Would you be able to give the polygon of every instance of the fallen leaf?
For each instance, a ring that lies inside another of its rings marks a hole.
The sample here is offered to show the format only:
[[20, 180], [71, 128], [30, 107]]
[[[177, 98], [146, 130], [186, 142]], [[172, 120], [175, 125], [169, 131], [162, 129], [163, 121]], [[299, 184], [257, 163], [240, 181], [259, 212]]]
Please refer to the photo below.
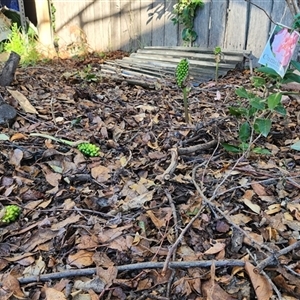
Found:
[[251, 281], [256, 295], [258, 300], [270, 300], [273, 294], [273, 290], [271, 285], [267, 279], [262, 275], [261, 275], [257, 272], [255, 272], [255, 268], [249, 261], [245, 261], [245, 270], [250, 278]]
[[33, 107], [29, 101], [23, 94], [18, 91], [13, 90], [8, 88], [8, 92], [18, 101], [23, 110], [27, 113], [38, 114], [37, 110]]

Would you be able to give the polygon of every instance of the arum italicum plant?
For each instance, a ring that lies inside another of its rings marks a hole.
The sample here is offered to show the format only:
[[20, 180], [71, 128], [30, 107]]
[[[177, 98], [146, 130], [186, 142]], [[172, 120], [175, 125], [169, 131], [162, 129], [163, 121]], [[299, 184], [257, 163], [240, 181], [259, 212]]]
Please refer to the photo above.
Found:
[[184, 107], [185, 113], [185, 119], [186, 123], [190, 123], [189, 113], [188, 106], [188, 94], [190, 90], [190, 89], [187, 85], [188, 78], [189, 74], [189, 61], [185, 58], [179, 62], [179, 63], [176, 68], [175, 74], [176, 78], [176, 82], [179, 88], [181, 88], [183, 92]]
[[42, 137], [43, 138], [50, 139], [54, 141], [62, 143], [71, 147], [77, 147], [78, 150], [85, 155], [91, 157], [99, 156], [100, 154], [100, 148], [94, 144], [85, 141], [81, 141], [73, 142], [65, 139], [57, 138], [56, 138], [50, 135], [37, 133], [31, 133], [30, 136]]

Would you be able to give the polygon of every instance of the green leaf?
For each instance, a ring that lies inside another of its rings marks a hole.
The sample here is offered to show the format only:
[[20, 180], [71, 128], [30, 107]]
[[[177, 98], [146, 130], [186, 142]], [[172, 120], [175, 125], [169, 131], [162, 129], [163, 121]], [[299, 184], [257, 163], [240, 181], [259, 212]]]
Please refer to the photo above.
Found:
[[294, 61], [296, 60], [291, 60], [291, 63], [293, 67], [296, 67], [294, 68], [300, 72], [300, 62]]
[[286, 73], [286, 74], [283, 81], [285, 83], [291, 82], [295, 82], [300, 83], [300, 76], [294, 73], [291, 73], [290, 72]]
[[254, 86], [254, 87], [258, 88], [266, 85], [266, 81], [265, 78], [258, 76], [252, 76], [251, 79], [252, 83]]
[[278, 74], [272, 69], [268, 67], [261, 67], [257, 69], [256, 70], [256, 71], [264, 73], [272, 77], [280, 78]]
[[244, 116], [248, 115], [248, 110], [246, 108], [240, 107], [229, 107], [229, 111], [231, 115], [237, 116], [241, 116], [244, 115]]
[[249, 146], [249, 144], [244, 142], [240, 144], [239, 143], [239, 147], [243, 152], [248, 150]]
[[256, 97], [250, 100], [250, 105], [258, 110], [264, 110], [265, 108], [265, 100], [258, 97]]
[[236, 88], [235, 93], [240, 97], [249, 99], [250, 98], [250, 94], [248, 93], [244, 87], [241, 87], [237, 89]]
[[273, 154], [267, 149], [259, 147], [256, 147], [252, 149], [252, 153], [253, 152], [257, 154], [270, 155]]
[[250, 126], [248, 122], [244, 122], [241, 126], [239, 132], [239, 137], [242, 142], [246, 142], [248, 140], [250, 136], [251, 130]]
[[270, 119], [267, 119], [259, 118], [255, 120], [254, 127], [255, 131], [261, 134], [265, 137], [267, 137], [271, 129], [271, 127], [272, 123]]
[[250, 107], [250, 108], [247, 113], [247, 116], [251, 117], [252, 116], [258, 111], [255, 107]]
[[233, 145], [231, 145], [227, 143], [222, 143], [222, 145], [226, 151], [236, 153], [241, 153], [242, 151], [241, 149]]
[[300, 151], [300, 141], [297, 142], [292, 145], [291, 144], [291, 149], [293, 149], [299, 151]]
[[278, 92], [278, 93], [271, 94], [267, 99], [268, 107], [270, 110], [274, 110], [276, 106], [277, 107], [281, 102], [282, 94]]
[[275, 111], [284, 116], [286, 115], [286, 110], [282, 104], [280, 104], [276, 107], [275, 107], [274, 111]]

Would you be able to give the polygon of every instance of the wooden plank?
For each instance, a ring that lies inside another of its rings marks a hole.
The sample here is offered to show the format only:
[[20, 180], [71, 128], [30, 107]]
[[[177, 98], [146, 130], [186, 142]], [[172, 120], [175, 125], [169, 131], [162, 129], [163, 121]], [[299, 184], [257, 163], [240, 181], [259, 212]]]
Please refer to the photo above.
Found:
[[[144, 55], [158, 55], [166, 57], [173, 56], [171, 57], [186, 58], [200, 60], [208, 60], [215, 61], [215, 56], [212, 51], [209, 51], [201, 53], [194, 53], [181, 51], [169, 50], [147, 50], [143, 49], [137, 51], [137, 54]], [[242, 61], [244, 56], [242, 55], [244, 54], [228, 55], [224, 54], [223, 56], [222, 54], [222, 61], [225, 61], [226, 63], [238, 61]], [[135, 56], [134, 52], [131, 56]]]
[[132, 0], [130, 3], [129, 19], [129, 23], [130, 43], [131, 41], [130, 46], [129, 52], [133, 51], [136, 49], [141, 47], [140, 40], [141, 33], [140, 32], [141, 28], [140, 27], [140, 20], [141, 22], [140, 15], [140, 0]]
[[131, 25], [130, 13], [131, 13], [130, 1], [126, 1], [120, 0], [120, 36], [121, 50], [126, 51], [130, 51], [132, 50]]
[[[199, 53], [206, 53], [210, 50], [213, 54], [213, 49], [211, 49], [200, 47], [185, 47], [177, 46], [173, 47], [167, 46], [166, 47], [162, 46], [152, 46], [148, 47], [144, 47], [144, 49], [163, 50], [170, 50], [183, 51]], [[222, 52], [227, 55], [237, 55], [250, 54], [249, 51], [241, 50], [228, 50], [224, 49]]]
[[[270, 20], [264, 12], [264, 11], [253, 5], [255, 4], [266, 11], [271, 11], [273, 5], [271, 1], [259, 0], [252, 0], [250, 7], [250, 17], [249, 22], [247, 42], [246, 49], [251, 50], [253, 55], [259, 58], [264, 48], [269, 36], [269, 32], [271, 24], [270, 25]], [[259, 24], [259, 26], [256, 25]]]
[[211, 4], [210, 19], [209, 28], [210, 28], [209, 32], [209, 36], [208, 47], [210, 48], [214, 48], [217, 46], [221, 46], [222, 50], [224, 48], [225, 28], [227, 11], [228, 7], [228, 2], [226, 1], [212, 0]]
[[[274, 1], [273, 8], [271, 13], [271, 17], [274, 22], [276, 23], [280, 23], [289, 27], [291, 27], [293, 23], [293, 17], [285, 1]], [[270, 26], [272, 27], [271, 30], [274, 28], [274, 25]]]
[[200, 47], [208, 47], [209, 30], [210, 16], [210, 4], [211, 0], [203, 0], [204, 6], [203, 8], [199, 9], [198, 9], [196, 17], [194, 21], [194, 29], [198, 36], [194, 44]]
[[[177, 65], [180, 60], [181, 59], [172, 58], [168, 58], [156, 56], [146, 56], [148, 57], [142, 56], [137, 56], [139, 55], [132, 57], [125, 57], [124, 60], [131, 60], [143, 62], [150, 62], [154, 65], [159, 65], [172, 62], [173, 63]], [[215, 68], [215, 64], [216, 65], [214, 61], [207, 61], [189, 60], [189, 62], [190, 66], [213, 67]], [[237, 64], [238, 63], [234, 64], [219, 63], [219, 68], [234, 69]]]
[[176, 46], [178, 43], [178, 33], [179, 28], [178, 25], [174, 25], [171, 19], [175, 16], [172, 14], [173, 10], [173, 6], [179, 1], [175, 0], [166, 0], [165, 3], [165, 11], [164, 15], [165, 23], [165, 37], [164, 46]]
[[77, 37], [77, 41], [79, 49], [82, 48], [83, 51], [85, 51], [96, 48], [96, 44], [95, 39], [89, 39], [88, 37], [94, 36], [95, 34], [95, 27], [93, 23], [95, 18], [94, 15], [95, 8], [94, 7], [94, 3], [90, 3], [86, 1], [82, 3], [86, 4], [81, 12], [80, 20], [80, 24], [78, 32], [76, 32]]
[[248, 2], [240, 0], [229, 0], [228, 13], [227, 17], [227, 21], [225, 29], [225, 37], [224, 44], [222, 49], [232, 49], [241, 50], [245, 48], [246, 35], [247, 17], [247, 8]]
[[151, 22], [152, 26], [152, 45], [159, 46], [164, 46], [165, 28], [165, 24], [163, 14], [164, 10], [165, 0], [153, 0], [153, 6], [151, 10], [151, 13], [153, 13], [153, 18]]
[[[150, 46], [152, 42], [152, 35], [151, 30], [152, 26], [151, 22], [149, 23], [150, 18], [149, 11], [150, 9], [151, 11], [152, 4], [152, 0], [141, 0], [140, 10], [141, 18], [141, 24], [140, 22], [141, 30], [141, 34], [140, 47], [142, 48], [146, 46]], [[138, 49], [133, 49], [136, 50]]]
[[110, 14], [109, 16], [110, 20], [109, 24], [111, 33], [111, 48], [114, 49], [121, 49], [121, 43], [124, 41], [121, 41], [121, 22], [122, 18], [121, 17], [121, 13], [120, 0], [112, 0], [114, 1], [110, 1]]
[[[110, 1], [108, 0], [102, 0], [98, 1], [95, 2], [97, 2], [97, 6], [95, 6], [96, 11], [95, 12], [95, 18], [99, 20], [99, 21], [96, 25], [100, 26], [98, 27], [94, 30], [98, 32], [94, 35], [94, 39], [97, 35], [98, 45], [99, 45], [97, 49], [101, 51], [107, 51], [114, 48], [111, 47], [111, 35], [110, 14]], [[91, 38], [90, 36], [89, 39]]]

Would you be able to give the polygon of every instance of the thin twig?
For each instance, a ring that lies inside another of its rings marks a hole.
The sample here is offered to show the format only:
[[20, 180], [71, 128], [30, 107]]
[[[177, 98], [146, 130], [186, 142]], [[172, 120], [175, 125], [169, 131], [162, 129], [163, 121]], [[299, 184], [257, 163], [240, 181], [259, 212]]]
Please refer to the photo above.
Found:
[[[18, 278], [20, 284], [26, 284], [34, 282], [46, 282], [51, 280], [65, 278], [83, 276], [88, 276], [96, 274], [96, 268], [88, 268], [86, 269], [74, 269], [66, 271], [59, 272], [47, 274], [43, 274], [39, 276], [22, 277]], [[168, 267], [175, 269], [196, 267], [203, 268], [210, 268], [213, 263], [217, 267], [231, 267], [238, 266], [242, 267], [245, 266], [245, 262], [241, 260], [229, 260], [222, 260], [216, 261], [212, 260], [204, 261], [190, 261], [170, 262]], [[116, 267], [119, 272], [135, 270], [148, 269], [160, 269], [164, 267], [164, 262], [143, 262], [145, 263], [140, 263], [118, 266]]]
[[[165, 193], [169, 201], [170, 206], [172, 210], [174, 227], [175, 234], [175, 238], [177, 241], [179, 234], [177, 225], [178, 223], [177, 212], [171, 195], [167, 189], [166, 188]], [[174, 271], [173, 269], [170, 277], [168, 281], [166, 293], [166, 297], [170, 297], [172, 283], [175, 276], [175, 269]], [[176, 253], [177, 249], [178, 248], [174, 249], [172, 260], [175, 261], [176, 259]]]
[[270, 15], [266, 12], [267, 11], [258, 5], [254, 3], [249, 0], [244, 0], [247, 2], [261, 10], [262, 10], [273, 24], [276, 24], [276, 22], [274, 22]]

